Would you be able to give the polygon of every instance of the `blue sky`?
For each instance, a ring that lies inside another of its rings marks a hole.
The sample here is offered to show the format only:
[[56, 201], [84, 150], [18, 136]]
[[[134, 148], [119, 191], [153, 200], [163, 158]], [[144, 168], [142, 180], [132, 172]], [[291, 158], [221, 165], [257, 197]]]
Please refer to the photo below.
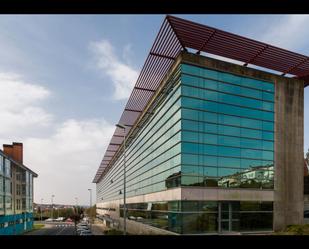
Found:
[[[45, 202], [50, 202], [50, 195], [55, 194], [54, 202], [75, 204], [75, 197], [79, 198], [80, 204], [88, 204], [89, 197], [87, 189], [96, 187], [91, 182], [114, 129], [114, 124], [118, 121], [128, 97], [163, 20], [165, 15], [1, 15], [0, 23], [0, 98], [10, 102], [0, 107], [0, 120], [2, 124], [0, 132], [0, 143], [23, 142], [25, 150], [23, 162], [39, 174], [39, 178], [35, 180], [35, 201], [39, 202], [42, 197]], [[307, 26], [309, 15], [179, 15], [177, 16], [276, 45], [293, 51], [309, 55], [309, 30]], [[305, 147], [309, 149], [309, 110], [305, 107]], [[309, 90], [305, 90], [305, 106], [309, 106], [308, 96]]]

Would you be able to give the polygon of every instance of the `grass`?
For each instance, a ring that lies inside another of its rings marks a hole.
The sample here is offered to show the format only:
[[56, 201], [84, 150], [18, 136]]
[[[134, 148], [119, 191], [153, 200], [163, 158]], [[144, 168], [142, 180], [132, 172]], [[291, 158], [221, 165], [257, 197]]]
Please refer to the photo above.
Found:
[[46, 225], [42, 224], [34, 224], [33, 226], [33, 230], [37, 230], [42, 228]]
[[22, 234], [26, 234], [37, 230], [41, 229], [46, 225], [42, 224], [33, 224], [33, 228], [31, 230], [27, 231], [24, 233]]
[[309, 235], [309, 224], [304, 224], [306, 225], [289, 225], [285, 230], [278, 232], [272, 233], [275, 235]]

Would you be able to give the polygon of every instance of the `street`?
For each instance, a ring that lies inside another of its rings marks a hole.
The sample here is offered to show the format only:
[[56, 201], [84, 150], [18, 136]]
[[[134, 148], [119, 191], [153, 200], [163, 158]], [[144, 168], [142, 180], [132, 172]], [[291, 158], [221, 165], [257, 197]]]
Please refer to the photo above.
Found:
[[45, 225], [46, 226], [38, 230], [33, 231], [26, 234], [27, 235], [75, 235], [75, 230], [74, 223], [62, 222], [42, 222], [44, 223], [40, 223]]

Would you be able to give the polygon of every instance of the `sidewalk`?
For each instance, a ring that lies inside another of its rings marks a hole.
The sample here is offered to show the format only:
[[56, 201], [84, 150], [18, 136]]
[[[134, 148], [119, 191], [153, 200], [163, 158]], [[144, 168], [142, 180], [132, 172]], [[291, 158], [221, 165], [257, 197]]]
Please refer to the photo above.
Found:
[[91, 231], [93, 235], [104, 235], [104, 231], [108, 230], [110, 229], [106, 227], [103, 223], [96, 221], [92, 224], [91, 225]]

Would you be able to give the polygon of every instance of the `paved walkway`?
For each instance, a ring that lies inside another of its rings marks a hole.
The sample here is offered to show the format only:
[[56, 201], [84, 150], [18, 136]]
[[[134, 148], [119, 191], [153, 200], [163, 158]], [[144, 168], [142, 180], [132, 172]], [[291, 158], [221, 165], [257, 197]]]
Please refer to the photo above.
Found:
[[91, 231], [93, 235], [104, 235], [104, 231], [108, 230], [108, 229], [103, 223], [96, 221], [92, 224], [91, 225]]

